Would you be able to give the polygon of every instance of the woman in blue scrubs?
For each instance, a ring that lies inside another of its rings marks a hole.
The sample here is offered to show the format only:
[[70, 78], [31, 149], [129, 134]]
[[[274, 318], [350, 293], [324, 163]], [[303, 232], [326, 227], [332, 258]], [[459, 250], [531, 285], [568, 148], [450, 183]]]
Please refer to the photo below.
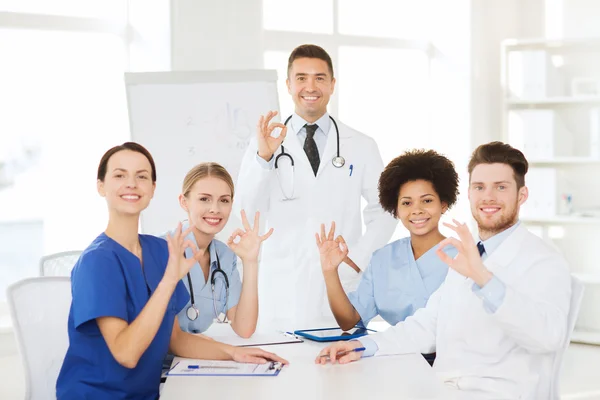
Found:
[[[341, 328], [347, 331], [357, 325], [366, 326], [373, 317], [380, 315], [389, 325], [394, 325], [415, 313], [417, 309], [424, 307], [431, 294], [436, 291], [446, 277], [447, 267], [435, 253], [438, 244], [445, 238], [439, 231], [440, 216], [456, 203], [458, 192], [458, 177], [453, 164], [450, 160], [434, 151], [414, 150], [405, 153], [391, 161], [383, 171], [379, 181], [379, 197], [382, 208], [400, 220], [411, 236], [393, 242], [374, 252], [356, 291], [346, 295], [342, 287], [338, 274], [338, 267], [347, 256], [348, 249], [342, 236], [334, 238], [335, 224], [333, 223], [328, 234], [325, 233], [325, 225], [321, 225], [321, 234], [316, 236], [330, 307]], [[452, 258], [457, 254], [456, 249], [450, 247], [445, 250]]]
[[[69, 346], [56, 385], [58, 399], [158, 399], [162, 362], [168, 349], [178, 355], [191, 358], [233, 360], [240, 362], [265, 362], [269, 360], [284, 361], [275, 355], [259, 349], [239, 348], [204, 339], [181, 331], [176, 317], [188, 301], [189, 296], [181, 280], [195, 263], [199, 254], [194, 244], [185, 239], [189, 232], [182, 232], [181, 225], [165, 240], [151, 236], [138, 234], [140, 212], [146, 209], [155, 191], [156, 171], [153, 159], [147, 150], [137, 143], [128, 142], [110, 149], [102, 158], [98, 169], [97, 186], [99, 194], [106, 198], [110, 218], [106, 230], [96, 238], [81, 256], [72, 272], [72, 302], [68, 322]], [[193, 256], [187, 259], [182, 255], [188, 249]]]
[[[186, 174], [179, 200], [181, 208], [187, 213], [189, 222], [184, 223], [184, 229], [192, 228], [186, 238], [198, 247], [197, 261], [183, 281], [190, 295], [190, 301], [179, 314], [179, 321], [182, 331], [200, 333], [208, 329], [214, 321], [221, 322], [230, 322], [233, 329], [240, 337], [249, 338], [255, 331], [258, 317], [258, 256], [261, 243], [271, 235], [272, 229], [263, 236], [258, 236], [259, 222], [259, 214], [255, 214], [254, 227], [251, 227], [243, 210], [241, 215], [244, 229], [238, 229], [232, 233], [226, 244], [216, 239], [215, 235], [223, 230], [231, 214], [234, 191], [233, 179], [226, 169], [217, 163], [208, 162], [197, 165]], [[242, 260], [244, 282], [241, 281], [237, 266], [237, 256]], [[189, 248], [186, 252], [188, 259], [193, 255]], [[238, 239], [245, 239], [237, 244]]]

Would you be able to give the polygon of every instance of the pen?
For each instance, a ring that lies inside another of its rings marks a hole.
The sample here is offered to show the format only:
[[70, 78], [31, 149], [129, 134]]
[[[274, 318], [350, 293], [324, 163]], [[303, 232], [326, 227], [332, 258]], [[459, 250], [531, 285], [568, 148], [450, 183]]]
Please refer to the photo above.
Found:
[[353, 168], [353, 166], [352, 163], [349, 167], [350, 172], [349, 176], [352, 176]]
[[[336, 355], [336, 357], [340, 357], [345, 355], [351, 352], [357, 352], [364, 351], [367, 349], [364, 347], [359, 347], [352, 350], [339, 352]], [[319, 356], [321, 357], [325, 357], [329, 359], [330, 359], [329, 353], [324, 355]]]
[[282, 364], [278, 362], [272, 361], [269, 366], [268, 370], [272, 370], [281, 369], [281, 368], [283, 365]]
[[298, 339], [297, 335], [291, 332], [288, 332], [280, 330], [278, 332], [284, 335], [284, 336], [296, 339]]

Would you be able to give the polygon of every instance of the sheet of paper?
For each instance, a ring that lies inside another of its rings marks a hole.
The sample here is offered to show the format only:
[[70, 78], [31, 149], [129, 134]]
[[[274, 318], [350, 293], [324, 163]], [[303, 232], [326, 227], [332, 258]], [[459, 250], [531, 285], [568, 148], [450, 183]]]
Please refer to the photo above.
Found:
[[214, 340], [234, 346], [263, 346], [275, 344], [298, 343], [304, 342], [292, 334], [276, 332], [272, 333], [255, 334], [251, 338], [245, 339], [236, 335], [218, 336], [212, 337]]
[[166, 375], [182, 375], [189, 376], [212, 375], [276, 375], [281, 368], [281, 364], [273, 362], [268, 362], [264, 364], [254, 364], [238, 363], [234, 361], [222, 361], [208, 360], [186, 359], [182, 358]]

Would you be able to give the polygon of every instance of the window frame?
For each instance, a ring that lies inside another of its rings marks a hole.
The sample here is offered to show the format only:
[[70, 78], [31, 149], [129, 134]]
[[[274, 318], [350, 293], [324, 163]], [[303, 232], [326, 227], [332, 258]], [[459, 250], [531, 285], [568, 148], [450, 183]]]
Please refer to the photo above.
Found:
[[[129, 19], [129, 13], [131, 5], [131, 0], [123, 0], [126, 4], [124, 5], [125, 13], [118, 21], [106, 18], [96, 18], [20, 12], [6, 11], [0, 11], [0, 29], [5, 29], [30, 30], [44, 32], [51, 32], [55, 31], [79, 33], [102, 33], [116, 36], [123, 41], [125, 56], [124, 65], [125, 63], [124, 73], [130, 69], [131, 59], [131, 46], [134, 36], [134, 31]], [[8, 315], [8, 309], [7, 300], [0, 300], [0, 333], [11, 329], [10, 326], [11, 321]]]

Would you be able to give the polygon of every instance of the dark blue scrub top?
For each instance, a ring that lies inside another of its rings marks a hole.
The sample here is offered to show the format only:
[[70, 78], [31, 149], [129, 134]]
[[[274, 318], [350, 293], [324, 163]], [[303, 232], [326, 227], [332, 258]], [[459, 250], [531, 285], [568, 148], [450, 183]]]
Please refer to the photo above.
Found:
[[143, 270], [137, 257], [115, 241], [102, 232], [82, 254], [71, 274], [72, 300], [68, 323], [69, 345], [56, 385], [58, 399], [157, 399], [160, 381], [162, 361], [167, 353], [175, 317], [188, 302], [189, 295], [183, 283], [179, 282], [168, 305], [165, 315], [156, 336], [133, 369], [124, 368], [112, 356], [96, 322], [98, 317], [116, 317], [131, 323], [139, 314], [163, 277], [168, 259], [168, 248], [165, 240], [149, 235], [138, 235], [142, 248]]

